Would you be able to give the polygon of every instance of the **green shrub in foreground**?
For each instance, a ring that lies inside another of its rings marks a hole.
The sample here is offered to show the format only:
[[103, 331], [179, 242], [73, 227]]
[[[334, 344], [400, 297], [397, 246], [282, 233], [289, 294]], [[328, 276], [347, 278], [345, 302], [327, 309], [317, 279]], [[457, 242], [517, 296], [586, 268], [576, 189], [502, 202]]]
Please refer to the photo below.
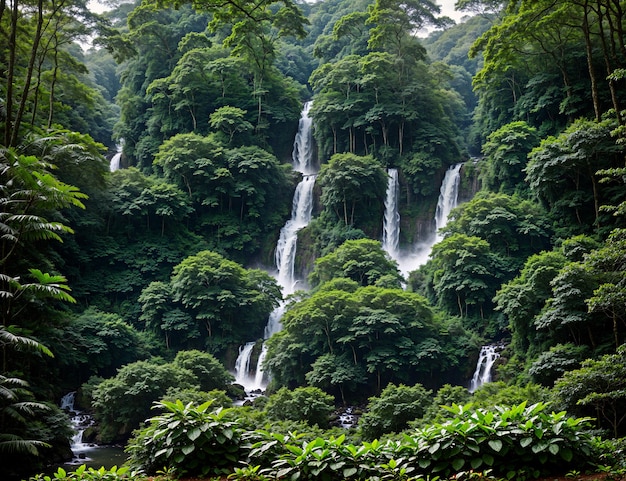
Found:
[[545, 404], [539, 403], [528, 407], [525, 402], [512, 408], [496, 407], [489, 411], [472, 409], [471, 405], [448, 407], [455, 418], [384, 442], [377, 440], [356, 445], [347, 443], [345, 436], [308, 438], [294, 433], [282, 434], [259, 430], [245, 431], [233, 417], [237, 409], [219, 409], [210, 413], [211, 402], [195, 407], [178, 401], [158, 403], [168, 411], [149, 420], [149, 426], [139, 431], [128, 447], [131, 466], [152, 473], [165, 469], [180, 475], [229, 475], [234, 478], [243, 479], [250, 474], [253, 478], [280, 479], [287, 481], [333, 481], [429, 479], [445, 478], [471, 472], [485, 472], [510, 479], [528, 479], [549, 474], [560, 474], [591, 467], [599, 457], [594, 448], [595, 442], [591, 435], [589, 418], [568, 418], [565, 413], [547, 413]]
[[92, 468], [88, 468], [84, 465], [80, 465], [74, 472], [67, 472], [62, 468], [58, 468], [56, 472], [52, 475], [47, 475], [41, 474], [31, 477], [29, 481], [118, 481], [131, 479], [137, 481], [145, 478], [129, 471], [128, 467], [120, 467], [114, 466], [108, 470], [103, 467], [98, 469]]
[[155, 403], [155, 407], [161, 407], [168, 411], [150, 419], [148, 426], [137, 431], [125, 449], [129, 454], [129, 462], [132, 467], [142, 469], [150, 475], [161, 469], [172, 469], [179, 475], [217, 475], [230, 473], [235, 465], [245, 456], [240, 447], [242, 430], [232, 416], [233, 408], [225, 409], [221, 408], [211, 411], [212, 399], [198, 406], [193, 406], [191, 402], [185, 405], [178, 399], [176, 402], [163, 401]]
[[539, 403], [529, 406], [522, 403], [510, 408], [496, 407], [492, 410], [472, 410], [471, 404], [464, 406], [454, 405], [448, 409], [456, 415], [454, 419], [422, 429], [412, 436], [406, 435], [398, 448], [398, 455], [404, 454], [419, 465], [419, 471], [449, 476], [462, 470], [476, 470], [493, 469], [494, 474], [510, 479], [521, 474], [530, 477], [566, 472], [591, 466], [593, 459], [597, 457], [594, 451], [594, 441], [590, 433], [592, 427], [590, 418], [568, 418], [565, 412], [547, 413], [545, 404]]

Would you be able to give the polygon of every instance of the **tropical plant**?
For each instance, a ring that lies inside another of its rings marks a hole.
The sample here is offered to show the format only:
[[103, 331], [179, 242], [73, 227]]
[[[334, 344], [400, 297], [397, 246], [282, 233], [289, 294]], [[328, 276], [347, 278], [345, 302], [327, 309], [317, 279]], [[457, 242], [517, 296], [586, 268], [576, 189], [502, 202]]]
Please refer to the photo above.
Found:
[[243, 457], [240, 445], [241, 431], [231, 409], [212, 409], [212, 400], [196, 406], [191, 403], [185, 405], [180, 401], [172, 402], [162, 401], [155, 404], [155, 408], [163, 409], [164, 413], [148, 419], [148, 426], [136, 432], [126, 449], [130, 456], [129, 462], [132, 468], [140, 468], [151, 474], [164, 467], [175, 470], [178, 475], [222, 475], [230, 473]]
[[542, 475], [564, 472], [568, 469], [589, 467], [595, 458], [593, 438], [590, 432], [591, 418], [569, 418], [565, 411], [548, 413], [546, 403], [537, 403], [529, 406], [524, 402], [513, 407], [496, 407], [488, 410], [472, 409], [471, 404], [462, 406], [454, 405], [448, 408], [455, 415], [453, 419], [418, 430], [415, 434], [405, 434], [401, 447], [398, 452], [414, 457], [420, 472], [448, 476], [463, 470], [492, 469], [494, 474], [511, 479], [521, 476], [538, 477]]

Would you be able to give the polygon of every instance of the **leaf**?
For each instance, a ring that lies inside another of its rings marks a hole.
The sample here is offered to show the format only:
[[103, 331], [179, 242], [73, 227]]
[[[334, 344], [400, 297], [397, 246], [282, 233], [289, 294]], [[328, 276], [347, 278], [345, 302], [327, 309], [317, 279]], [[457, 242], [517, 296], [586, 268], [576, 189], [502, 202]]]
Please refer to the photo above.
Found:
[[188, 455], [194, 451], [195, 449], [195, 445], [191, 444], [193, 445], [189, 445], [183, 446], [181, 450], [182, 450], [183, 454]]
[[202, 432], [199, 428], [195, 428], [193, 429], [187, 433], [187, 437], [192, 441], [196, 440], [201, 434]]
[[441, 443], [437, 442], [430, 446], [429, 445], [428, 451], [430, 454], [434, 454], [435, 453], [439, 450], [440, 446], [440, 444]]
[[560, 446], [557, 444], [550, 444], [548, 448], [549, 452], [554, 455], [557, 455], [560, 450]]
[[570, 462], [573, 458], [573, 453], [571, 449], [566, 447], [560, 451], [562, 459], [563, 459], [567, 462]]
[[349, 468], [347, 468], [343, 470], [343, 476], [344, 478], [348, 478], [352, 476], [358, 472], [357, 468], [353, 467]]
[[494, 451], [499, 453], [502, 449], [503, 445], [502, 441], [498, 439], [493, 439], [495, 440], [489, 440], [488, 443], [489, 445]]
[[464, 465], [465, 464], [465, 460], [462, 458], [457, 458], [452, 461], [452, 466], [455, 471], [459, 471]]
[[526, 448], [527, 447], [532, 443], [533, 439], [530, 437], [525, 437], [527, 438], [522, 438], [520, 441], [520, 445], [522, 448]]

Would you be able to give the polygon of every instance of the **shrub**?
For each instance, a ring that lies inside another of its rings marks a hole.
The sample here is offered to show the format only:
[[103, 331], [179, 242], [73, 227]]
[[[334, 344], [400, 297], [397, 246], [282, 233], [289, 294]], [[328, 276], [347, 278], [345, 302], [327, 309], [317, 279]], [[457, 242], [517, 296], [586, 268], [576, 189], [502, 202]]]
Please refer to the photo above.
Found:
[[74, 472], [66, 472], [63, 468], [59, 468], [52, 476], [41, 474], [31, 477], [29, 481], [119, 481], [131, 479], [138, 480], [145, 478], [135, 473], [130, 473], [128, 467], [120, 467], [114, 466], [109, 469], [102, 467], [98, 469], [92, 468], [88, 468], [84, 465], [80, 465]]
[[179, 400], [175, 402], [161, 401], [154, 406], [164, 408], [167, 412], [149, 419], [149, 425], [145, 428], [137, 431], [125, 450], [130, 454], [129, 461], [132, 468], [140, 468], [151, 474], [160, 469], [174, 470], [178, 475], [217, 475], [230, 473], [240, 459], [246, 458], [240, 448], [241, 430], [238, 424], [232, 417], [232, 408], [211, 410], [212, 400], [208, 401], [199, 406], [194, 406], [190, 403], [185, 405]]
[[446, 476], [465, 470], [493, 469], [494, 474], [509, 477], [526, 475], [533, 477], [568, 471], [575, 468], [582, 468], [590, 466], [595, 455], [592, 435], [588, 432], [591, 427], [590, 418], [567, 418], [565, 412], [547, 414], [545, 404], [539, 403], [527, 407], [525, 402], [510, 408], [496, 407], [492, 410], [471, 410], [471, 405], [461, 406], [455, 405], [449, 408], [455, 415], [455, 419], [439, 424], [435, 424], [419, 431], [413, 436], [406, 435], [399, 449], [399, 455], [413, 457], [422, 472]]
[[334, 409], [334, 398], [320, 389], [315, 387], [300, 387], [293, 390], [285, 388], [281, 388], [274, 394], [270, 396], [266, 406], [266, 410], [269, 417], [276, 420], [282, 420], [303, 421], [312, 426], [316, 424], [321, 428], [328, 427], [330, 416]]
[[409, 422], [424, 416], [426, 409], [431, 403], [431, 391], [427, 390], [421, 385], [410, 386], [389, 384], [381, 393], [379, 397], [370, 397], [367, 411], [360, 419], [358, 425], [364, 438], [368, 440], [372, 440], [388, 433], [399, 432], [408, 427]]

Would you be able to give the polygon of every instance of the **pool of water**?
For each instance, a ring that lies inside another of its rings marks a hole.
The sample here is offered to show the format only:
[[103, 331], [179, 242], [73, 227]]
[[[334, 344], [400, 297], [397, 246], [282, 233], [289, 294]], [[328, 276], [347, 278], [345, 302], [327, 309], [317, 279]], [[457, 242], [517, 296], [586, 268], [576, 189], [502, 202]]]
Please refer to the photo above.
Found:
[[74, 452], [75, 456], [71, 461], [63, 464], [62, 467], [67, 471], [73, 471], [81, 465], [85, 464], [87, 467], [91, 467], [97, 469], [101, 467], [108, 469], [114, 466], [122, 466], [127, 459], [127, 455], [121, 446], [99, 446], [95, 445], [93, 446], [85, 446], [79, 451]]

